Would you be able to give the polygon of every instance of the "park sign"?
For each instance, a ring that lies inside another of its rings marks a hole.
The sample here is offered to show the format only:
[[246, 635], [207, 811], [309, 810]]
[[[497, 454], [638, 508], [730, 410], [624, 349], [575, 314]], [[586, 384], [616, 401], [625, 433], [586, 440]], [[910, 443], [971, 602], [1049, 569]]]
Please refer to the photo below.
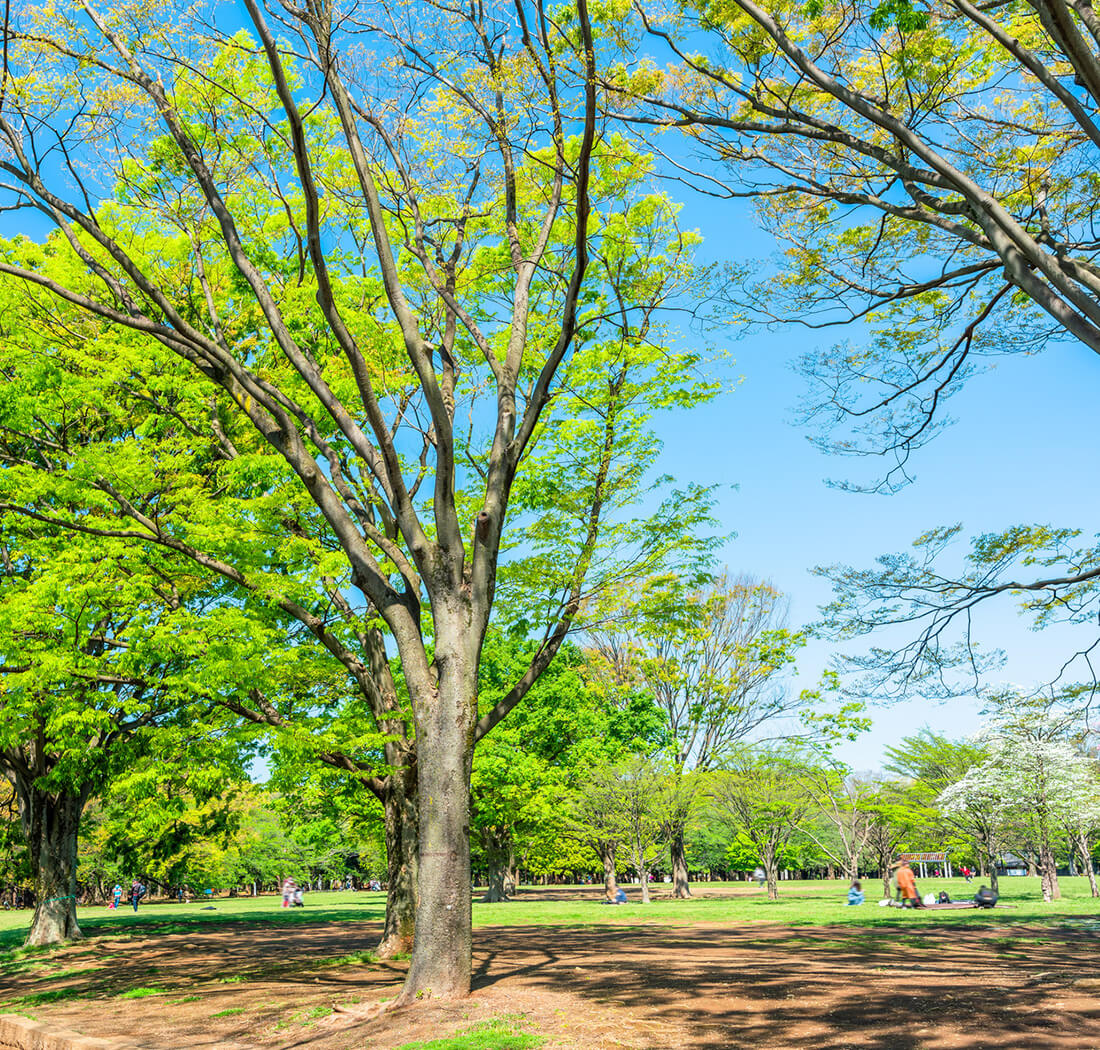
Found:
[[903, 853], [899, 855], [899, 860], [907, 863], [946, 862], [949, 853], [945, 852]]

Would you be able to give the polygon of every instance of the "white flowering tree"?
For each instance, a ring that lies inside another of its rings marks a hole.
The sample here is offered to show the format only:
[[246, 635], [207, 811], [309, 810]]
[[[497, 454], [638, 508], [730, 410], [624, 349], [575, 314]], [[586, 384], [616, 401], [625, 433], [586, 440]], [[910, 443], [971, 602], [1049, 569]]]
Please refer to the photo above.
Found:
[[1100, 893], [1092, 861], [1092, 847], [1100, 828], [1100, 772], [1094, 762], [1079, 753], [1077, 767], [1078, 773], [1070, 787], [1065, 800], [1064, 811], [1061, 818], [1071, 849], [1076, 855], [1089, 881], [1092, 898], [1100, 897]]
[[1075, 849], [1084, 856], [1086, 870], [1091, 871], [1088, 854], [1090, 838], [1100, 818], [1100, 784], [1094, 764], [1084, 755], [1075, 739], [1076, 716], [1052, 709], [1047, 703], [1024, 698], [1014, 691], [1003, 692], [996, 699], [998, 712], [990, 726], [978, 736], [988, 750], [988, 758], [970, 768], [960, 780], [940, 794], [940, 804], [948, 815], [968, 814], [983, 819], [987, 831], [984, 837], [992, 865], [1004, 829], [1011, 821], [1023, 826], [1038, 848], [1043, 899], [1048, 902], [1060, 897], [1054, 848], [1055, 839], [1066, 829]]

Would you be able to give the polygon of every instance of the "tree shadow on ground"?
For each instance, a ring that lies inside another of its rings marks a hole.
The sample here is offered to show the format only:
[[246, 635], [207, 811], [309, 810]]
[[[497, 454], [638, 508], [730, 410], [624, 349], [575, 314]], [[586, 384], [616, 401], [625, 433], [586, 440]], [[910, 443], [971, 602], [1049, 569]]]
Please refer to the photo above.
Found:
[[533, 944], [529, 931], [497, 929], [478, 939], [476, 985], [515, 980], [571, 990], [586, 998], [674, 1021], [692, 1033], [689, 1045], [705, 1050], [721, 1048], [804, 1047], [819, 1050], [921, 1050], [990, 1047], [1006, 1050], [1100, 1046], [1100, 1004], [1095, 997], [1097, 937], [1063, 930], [1012, 928], [889, 929], [745, 927], [544, 930], [543, 944]]

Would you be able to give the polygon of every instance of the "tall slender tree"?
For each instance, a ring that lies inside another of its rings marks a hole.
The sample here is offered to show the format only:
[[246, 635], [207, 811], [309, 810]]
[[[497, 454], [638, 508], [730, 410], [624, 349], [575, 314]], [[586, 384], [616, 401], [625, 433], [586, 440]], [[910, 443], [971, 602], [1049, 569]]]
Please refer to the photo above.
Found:
[[782, 681], [805, 637], [787, 626], [787, 600], [770, 584], [743, 575], [732, 579], [727, 574], [700, 590], [691, 590], [679, 581], [655, 580], [648, 594], [630, 603], [634, 614], [621, 626], [608, 627], [595, 635], [608, 663], [618, 662], [630, 670], [653, 696], [667, 719], [670, 765], [664, 780], [662, 814], [672, 867], [674, 896], [690, 896], [684, 835], [699, 785], [691, 774], [714, 768], [730, 750], [747, 739], [765, 734], [800, 707], [802, 699], [785, 688]]

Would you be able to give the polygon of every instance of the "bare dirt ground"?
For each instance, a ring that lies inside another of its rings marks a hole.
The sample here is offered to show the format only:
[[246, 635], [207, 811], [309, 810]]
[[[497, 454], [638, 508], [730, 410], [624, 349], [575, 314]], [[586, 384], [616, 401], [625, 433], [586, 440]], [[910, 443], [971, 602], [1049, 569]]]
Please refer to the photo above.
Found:
[[[474, 931], [475, 992], [459, 1004], [426, 1004], [365, 1019], [361, 1011], [396, 993], [405, 964], [324, 963], [369, 948], [379, 933], [373, 924], [353, 923], [213, 929], [141, 939], [98, 938], [69, 949], [40, 973], [31, 968], [0, 978], [0, 1001], [34, 993], [76, 991], [88, 997], [40, 1003], [31, 1010], [41, 1020], [92, 1035], [124, 1035], [160, 1050], [382, 1050], [447, 1034], [500, 1014], [523, 1015], [522, 1026], [547, 1037], [546, 1050], [691, 1047], [701, 1050], [994, 1050], [1089, 1050], [1100, 1046], [1100, 937], [1095, 930], [991, 924], [972, 928], [783, 927], [765, 924], [613, 927], [497, 927]], [[121, 991], [155, 989], [145, 997], [121, 998]]]

